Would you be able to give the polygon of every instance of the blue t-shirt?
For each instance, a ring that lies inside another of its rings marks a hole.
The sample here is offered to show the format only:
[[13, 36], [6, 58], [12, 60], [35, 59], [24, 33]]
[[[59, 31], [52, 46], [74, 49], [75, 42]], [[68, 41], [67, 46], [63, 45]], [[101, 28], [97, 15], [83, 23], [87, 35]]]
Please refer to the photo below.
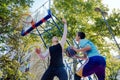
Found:
[[89, 40], [85, 39], [81, 39], [79, 43], [79, 47], [82, 48], [87, 47], [85, 46], [90, 46], [91, 48], [91, 50], [85, 52], [88, 56], [89, 57], [96, 56], [100, 56], [100, 54], [98, 50], [94, 44]]

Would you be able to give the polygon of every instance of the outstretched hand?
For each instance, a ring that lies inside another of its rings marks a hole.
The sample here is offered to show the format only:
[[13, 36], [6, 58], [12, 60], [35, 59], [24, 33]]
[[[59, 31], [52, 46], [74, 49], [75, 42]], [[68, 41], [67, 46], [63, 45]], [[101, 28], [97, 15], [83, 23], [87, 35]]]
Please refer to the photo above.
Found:
[[62, 21], [65, 25], [67, 23], [66, 19], [63, 18]]
[[38, 54], [41, 54], [41, 49], [37, 48], [36, 48], [35, 52]]
[[72, 45], [72, 49], [76, 51], [77, 53], [78, 51], [78, 49], [73, 46]]

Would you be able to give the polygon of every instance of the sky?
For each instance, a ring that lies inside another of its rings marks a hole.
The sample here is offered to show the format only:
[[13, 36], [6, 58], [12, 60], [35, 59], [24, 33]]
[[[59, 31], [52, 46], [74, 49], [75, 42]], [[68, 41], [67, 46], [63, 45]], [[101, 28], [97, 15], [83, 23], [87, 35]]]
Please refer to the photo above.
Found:
[[120, 0], [103, 0], [103, 2], [102, 0], [103, 4], [107, 4], [110, 9], [117, 8], [119, 8], [120, 10]]
[[31, 12], [33, 12], [39, 8], [41, 6], [47, 1], [50, 1], [48, 0], [34, 0], [34, 2], [31, 8], [30, 9]]
[[106, 5], [108, 5], [108, 6], [110, 10], [110, 12], [109, 10], [110, 14], [113, 8], [120, 9], [120, 0], [102, 0], [102, 3]]
[[[109, 9], [110, 7], [110, 12], [111, 12], [113, 8], [120, 9], [120, 0], [102, 0], [102, 3], [106, 5], [108, 5]], [[48, 0], [34, 0], [33, 6], [30, 8], [30, 11], [33, 12], [41, 6], [42, 6], [42, 3], [43, 5], [46, 1], [50, 1]]]

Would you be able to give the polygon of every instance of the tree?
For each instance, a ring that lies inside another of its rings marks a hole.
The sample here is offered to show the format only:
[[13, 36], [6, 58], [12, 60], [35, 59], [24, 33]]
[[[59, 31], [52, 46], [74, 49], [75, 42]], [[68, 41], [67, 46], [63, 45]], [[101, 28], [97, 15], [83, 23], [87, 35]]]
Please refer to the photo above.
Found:
[[[98, 47], [103, 56], [104, 54], [107, 58], [107, 65], [108, 65], [106, 71], [107, 69], [106, 76], [107, 74], [106, 78], [107, 80], [112, 79], [108, 76], [113, 75], [114, 77], [113, 73], [116, 72], [117, 72], [119, 65], [116, 64], [118, 64], [119, 60], [118, 62], [112, 62], [110, 61], [111, 59], [112, 58], [108, 56], [113, 56], [110, 53], [110, 49], [115, 48], [115, 44], [110, 43], [110, 44], [105, 40], [105, 36], [106, 37], [110, 39], [112, 38], [108, 32], [107, 28], [103, 19], [102, 18], [101, 14], [94, 11], [95, 8], [98, 7], [99, 7], [104, 10], [107, 11], [110, 9], [105, 7], [104, 6], [101, 1], [101, 0], [69, 0], [58, 0], [56, 1], [54, 0], [54, 5], [53, 3], [52, 10], [53, 14], [57, 16], [58, 19], [62, 18], [63, 16], [67, 19], [68, 23], [68, 30], [70, 33], [69, 32], [68, 37], [69, 41], [73, 41], [72, 40], [71, 36], [74, 36], [77, 31], [84, 31], [86, 34], [88, 39], [92, 40]], [[109, 15], [107, 19], [109, 24], [111, 27], [115, 35], [119, 37], [119, 19], [119, 10], [114, 10], [112, 14]], [[110, 70], [115, 66], [112, 65], [117, 65], [117, 66], [115, 70], [114, 71]], [[50, 31], [53, 33], [55, 33], [55, 30], [54, 32]], [[57, 34], [60, 34], [58, 31]], [[113, 57], [112, 57], [113, 60], [115, 58]], [[47, 37], [46, 40], [48, 40]], [[110, 68], [108, 68], [109, 65]], [[110, 75], [109, 73], [110, 71]], [[60, 27], [60, 24], [59, 25]], [[110, 63], [112, 64], [109, 64]]]
[[[108, 48], [110, 49], [113, 49], [119, 53], [119, 46], [118, 48], [119, 44], [118, 42], [118, 47], [116, 44], [114, 39], [112, 38], [115, 37], [115, 39], [119, 38], [120, 36], [118, 35], [120, 31], [119, 27], [118, 29], [119, 24], [120, 20], [119, 22], [120, 14], [119, 15], [120, 11], [115, 9], [114, 8], [112, 14], [110, 14], [110, 15], [105, 17], [109, 25], [109, 29], [108, 30], [108, 25], [107, 27], [103, 19], [100, 18], [102, 17], [98, 17], [94, 19], [96, 20], [95, 24], [100, 30], [99, 29], [99, 34], [100, 32], [102, 37], [106, 37], [110, 39], [111, 42], [112, 40], [112, 43], [110, 44], [115, 45]], [[111, 33], [110, 31], [111, 29]], [[113, 32], [113, 36], [112, 34]]]
[[10, 80], [8, 79], [13, 80], [26, 79], [29, 77], [27, 76], [31, 76], [27, 73], [28, 72], [24, 73], [19, 70], [20, 65], [18, 61], [14, 60], [11, 60], [7, 55], [6, 57], [5, 55], [0, 58], [0, 63], [1, 65], [0, 66], [2, 74], [2, 76], [0, 78], [4, 80]]
[[8, 42], [6, 41], [9, 37], [14, 35], [13, 33], [15, 33], [16, 35], [16, 33], [18, 30], [19, 29], [18, 26], [20, 19], [21, 15], [27, 11], [28, 7], [30, 7], [31, 4], [30, 3], [34, 2], [31, 0], [15, 1], [11, 1], [7, 0], [5, 1], [0, 1], [0, 43], [4, 43]]
[[24, 79], [22, 78], [26, 79], [28, 74], [23, 72], [19, 69], [21, 66], [21, 64], [23, 64], [25, 65], [26, 60], [24, 63], [22, 59], [23, 59], [25, 54], [27, 54], [28, 51], [27, 51], [30, 46], [39, 39], [36, 39], [36, 36], [30, 35], [29, 35], [26, 37], [21, 37], [20, 33], [22, 29], [22, 25], [20, 23], [21, 15], [27, 12], [29, 12], [28, 10], [29, 8], [32, 4], [33, 0], [27, 0], [17, 1], [13, 0], [11, 1], [7, 0], [3, 1], [5, 0], [1, 1], [0, 2], [0, 55], [3, 57], [0, 57], [0, 60], [1, 66], [0, 66], [2, 75], [2, 79], [8, 79], [13, 80]]

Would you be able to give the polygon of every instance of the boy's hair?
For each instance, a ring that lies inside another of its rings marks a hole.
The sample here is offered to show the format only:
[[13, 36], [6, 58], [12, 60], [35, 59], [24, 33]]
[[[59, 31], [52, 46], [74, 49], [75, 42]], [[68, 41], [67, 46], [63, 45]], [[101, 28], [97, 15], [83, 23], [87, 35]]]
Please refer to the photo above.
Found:
[[78, 37], [79, 35], [80, 39], [84, 39], [86, 36], [84, 32], [78, 32]]

